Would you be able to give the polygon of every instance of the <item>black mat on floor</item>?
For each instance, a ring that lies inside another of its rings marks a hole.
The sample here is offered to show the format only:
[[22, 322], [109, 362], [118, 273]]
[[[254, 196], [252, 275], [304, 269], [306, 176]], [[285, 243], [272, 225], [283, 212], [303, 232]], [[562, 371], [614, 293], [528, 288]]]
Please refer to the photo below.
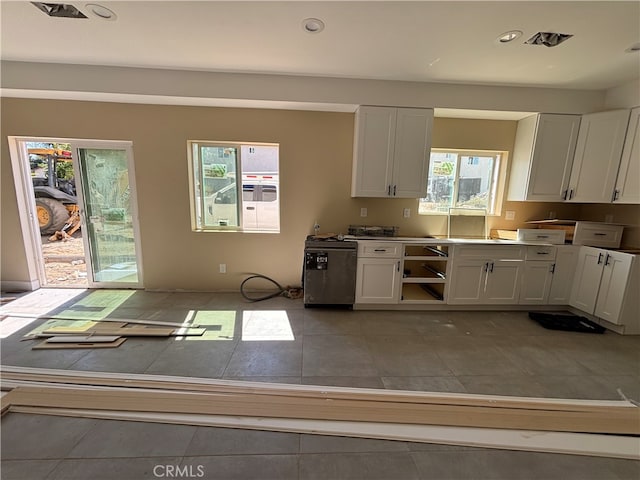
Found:
[[536, 321], [542, 326], [547, 329], [557, 330], [572, 331], [588, 333], [604, 333], [607, 329], [597, 324], [584, 317], [573, 315], [569, 313], [563, 314], [539, 312], [529, 312], [529, 318]]

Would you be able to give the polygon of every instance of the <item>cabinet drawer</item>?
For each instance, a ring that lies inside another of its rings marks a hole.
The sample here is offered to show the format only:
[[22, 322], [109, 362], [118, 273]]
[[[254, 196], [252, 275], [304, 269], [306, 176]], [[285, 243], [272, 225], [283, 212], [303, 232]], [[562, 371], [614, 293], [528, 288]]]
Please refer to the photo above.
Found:
[[565, 230], [536, 229], [517, 229], [517, 241], [548, 243], [551, 244], [564, 244], [565, 240]]
[[358, 257], [391, 258], [401, 258], [402, 243], [398, 242], [384, 242], [386, 243], [367, 241], [358, 241]]
[[534, 260], [532, 261], [538, 260], [545, 261], [543, 260], [551, 261], [555, 260], [556, 254], [556, 247], [550, 246], [528, 246], [526, 249], [525, 259], [529, 261]]
[[509, 245], [455, 245], [454, 258], [456, 259], [460, 258], [479, 259], [494, 259], [517, 260], [524, 259], [525, 253], [524, 254], [525, 246]]
[[577, 222], [573, 240], [573, 245], [585, 245], [597, 247], [602, 247], [619, 248], [624, 226], [620, 225], [607, 224], [592, 222]]

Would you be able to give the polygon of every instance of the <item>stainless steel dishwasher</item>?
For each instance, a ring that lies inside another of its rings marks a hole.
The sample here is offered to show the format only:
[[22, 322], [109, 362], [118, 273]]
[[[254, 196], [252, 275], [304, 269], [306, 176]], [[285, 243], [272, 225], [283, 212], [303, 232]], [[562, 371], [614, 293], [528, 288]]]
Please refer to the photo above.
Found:
[[332, 239], [319, 240], [309, 236], [305, 242], [303, 283], [304, 287], [304, 307], [317, 306], [352, 306], [355, 300], [356, 273], [357, 263], [357, 242]]

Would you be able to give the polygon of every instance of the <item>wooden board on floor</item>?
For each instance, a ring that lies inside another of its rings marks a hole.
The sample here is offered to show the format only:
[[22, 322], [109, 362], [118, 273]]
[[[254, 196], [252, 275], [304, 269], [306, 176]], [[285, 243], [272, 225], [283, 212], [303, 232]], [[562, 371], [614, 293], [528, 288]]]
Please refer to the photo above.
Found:
[[62, 327], [57, 327], [43, 331], [41, 335], [85, 335], [91, 332], [102, 335], [135, 336], [156, 336], [160, 337], [177, 336], [201, 336], [205, 333], [206, 329], [202, 328], [192, 328], [184, 329], [168, 328], [146, 327], [134, 327], [110, 328], [103, 326], [89, 329], [74, 329]]
[[[94, 322], [103, 322], [108, 323], [112, 322], [128, 324], [151, 325], [155, 325], [163, 327], [186, 328], [199, 328], [201, 325], [195, 324], [163, 321], [158, 320], [140, 319], [116, 318], [109, 318], [95, 319], [87, 319]], [[39, 319], [69, 320], [79, 320], [76, 318], [66, 317], [62, 316], [38, 316]]]
[[322, 420], [338, 420], [493, 428], [550, 431], [640, 435], [640, 409], [619, 409], [604, 408], [598, 411], [558, 411], [415, 403], [402, 403], [387, 401], [343, 400], [304, 397], [272, 396], [249, 394], [174, 392], [160, 390], [148, 391], [130, 388], [105, 387], [101, 389], [91, 389], [24, 386], [13, 389], [15, 405], [66, 408], [87, 408], [113, 410], [197, 414], [257, 416]]
[[174, 330], [173, 328], [120, 328], [105, 328], [84, 330], [82, 329], [73, 329], [61, 327], [47, 330], [41, 333], [45, 335], [86, 335], [92, 332], [101, 335], [135, 336], [143, 336], [166, 337], [170, 336]]
[[123, 337], [112, 342], [106, 343], [48, 343], [45, 341], [38, 344], [32, 347], [32, 349], [39, 350], [43, 350], [47, 349], [51, 350], [56, 349], [83, 349], [92, 348], [90, 349], [99, 348], [115, 348], [120, 346], [127, 339]]
[[48, 344], [73, 343], [112, 343], [122, 337], [116, 336], [94, 335], [83, 336], [81, 335], [63, 335], [57, 336], [50, 337], [44, 342]]
[[564, 432], [539, 432], [528, 430], [517, 430], [397, 424], [369, 422], [332, 421], [236, 416], [153, 413], [133, 411], [93, 410], [13, 406], [10, 410], [20, 413], [53, 415], [75, 417], [217, 427], [309, 434], [376, 439], [500, 449], [594, 456], [640, 460], [640, 438], [628, 436], [568, 433]]
[[141, 374], [123, 374], [107, 372], [93, 372], [26, 367], [2, 366], [2, 379], [40, 381], [51, 382], [56, 381], [77, 385], [134, 386], [142, 388], [158, 388], [166, 390], [223, 393], [251, 393], [259, 395], [284, 395], [301, 398], [344, 399], [458, 405], [552, 410], [589, 411], [605, 408], [610, 409], [637, 409], [638, 407], [627, 400], [592, 400], [504, 396], [494, 395], [411, 391], [306, 385], [268, 383], [189, 377]]

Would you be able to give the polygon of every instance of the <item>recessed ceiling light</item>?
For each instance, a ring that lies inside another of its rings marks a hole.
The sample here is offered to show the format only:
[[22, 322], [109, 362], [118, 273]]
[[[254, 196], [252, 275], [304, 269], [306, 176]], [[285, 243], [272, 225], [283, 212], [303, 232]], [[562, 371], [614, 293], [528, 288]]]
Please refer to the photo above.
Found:
[[88, 3], [84, 6], [92, 13], [96, 16], [102, 19], [107, 20], [115, 20], [117, 17], [115, 13], [111, 10], [101, 5], [93, 3]]
[[308, 18], [302, 21], [302, 25], [304, 30], [309, 33], [319, 33], [324, 30], [325, 26], [324, 22], [322, 20], [315, 18]]
[[503, 33], [496, 39], [500, 43], [508, 43], [522, 36], [523, 32], [518, 30], [514, 30]]
[[637, 43], [632, 45], [624, 51], [628, 53], [640, 51], [640, 42]]
[[573, 34], [567, 34], [552, 32], [538, 32], [525, 42], [525, 44], [538, 45], [543, 45], [547, 47], [554, 47], [567, 40], [573, 36]]
[[88, 18], [74, 6], [70, 4], [55, 3], [37, 2], [30, 2], [37, 8], [45, 13], [51, 17], [74, 18]]

